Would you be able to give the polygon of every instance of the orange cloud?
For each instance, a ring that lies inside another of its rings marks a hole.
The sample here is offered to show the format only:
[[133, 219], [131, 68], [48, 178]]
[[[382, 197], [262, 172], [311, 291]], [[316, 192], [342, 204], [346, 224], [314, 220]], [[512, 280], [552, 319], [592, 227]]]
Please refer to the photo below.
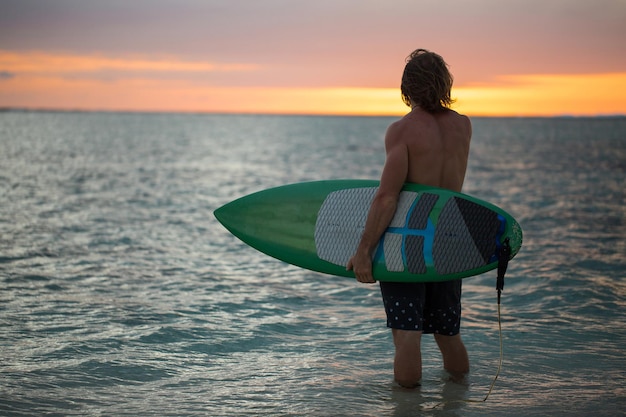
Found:
[[135, 57], [116, 58], [97, 55], [54, 54], [42, 52], [29, 52], [19, 53], [7, 51], [0, 51], [0, 69], [6, 72], [24, 74], [40, 73], [52, 74], [75, 73], [85, 73], [101, 71], [121, 71], [136, 72], [140, 71], [151, 72], [215, 72], [252, 71], [258, 69], [257, 65], [237, 64], [219, 64], [207, 62], [187, 61], [172, 58], [150, 59]]

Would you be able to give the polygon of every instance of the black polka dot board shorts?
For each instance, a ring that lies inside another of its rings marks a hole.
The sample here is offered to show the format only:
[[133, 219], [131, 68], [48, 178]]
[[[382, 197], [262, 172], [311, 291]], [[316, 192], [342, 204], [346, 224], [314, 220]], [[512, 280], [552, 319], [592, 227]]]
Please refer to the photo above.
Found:
[[428, 283], [400, 283], [380, 282], [381, 291], [387, 317], [387, 327], [404, 330], [422, 331], [427, 334], [457, 335], [460, 331], [461, 309], [461, 279], [451, 281]]

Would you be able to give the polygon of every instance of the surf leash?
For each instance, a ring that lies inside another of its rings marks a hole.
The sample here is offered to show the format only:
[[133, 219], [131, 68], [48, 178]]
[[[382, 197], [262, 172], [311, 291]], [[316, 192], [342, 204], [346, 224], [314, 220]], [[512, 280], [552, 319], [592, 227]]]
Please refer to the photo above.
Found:
[[480, 400], [466, 400], [469, 402], [486, 402], [492, 392], [498, 377], [501, 371], [503, 360], [503, 341], [501, 321], [501, 296], [504, 286], [504, 277], [507, 269], [511, 251], [509, 238], [506, 238], [503, 243], [498, 249], [498, 262], [496, 286], [497, 294], [497, 310], [499, 335], [500, 353], [499, 362], [496, 374], [484, 399]]
[[466, 400], [469, 402], [486, 402], [492, 392], [498, 377], [501, 371], [503, 360], [503, 341], [501, 319], [501, 296], [504, 286], [504, 277], [507, 269], [511, 251], [509, 238], [506, 238], [503, 243], [498, 249], [498, 262], [496, 286], [497, 294], [497, 311], [498, 321], [499, 337], [500, 353], [499, 362], [496, 374], [484, 399], [480, 400]]
[[478, 403], [483, 403], [487, 401], [493, 390], [502, 368], [503, 358], [503, 340], [501, 320], [501, 296], [504, 286], [504, 277], [507, 269], [511, 251], [509, 238], [506, 238], [502, 244], [497, 250], [498, 262], [496, 286], [497, 294], [497, 313], [499, 336], [499, 361], [497, 371], [490, 385], [488, 392], [482, 400], [466, 399], [462, 399], [450, 401], [445, 401], [432, 408], [435, 408], [446, 403], [455, 402]]

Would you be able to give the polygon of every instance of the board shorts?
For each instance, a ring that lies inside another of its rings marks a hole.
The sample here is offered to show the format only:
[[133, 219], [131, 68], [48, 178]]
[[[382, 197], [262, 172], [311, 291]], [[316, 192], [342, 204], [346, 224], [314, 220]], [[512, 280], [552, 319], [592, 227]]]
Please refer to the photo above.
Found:
[[461, 307], [461, 279], [451, 281], [424, 283], [402, 283], [380, 282], [381, 291], [387, 317], [387, 327], [395, 329], [419, 331], [428, 334], [438, 334], [452, 336], [460, 333]]

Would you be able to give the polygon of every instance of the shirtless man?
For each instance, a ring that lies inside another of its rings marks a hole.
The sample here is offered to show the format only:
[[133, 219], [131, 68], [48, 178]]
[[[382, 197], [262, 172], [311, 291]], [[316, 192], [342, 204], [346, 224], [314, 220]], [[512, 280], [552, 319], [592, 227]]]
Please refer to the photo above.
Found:
[[[398, 198], [404, 183], [409, 182], [461, 191], [466, 171], [471, 135], [471, 123], [467, 117], [450, 110], [452, 77], [444, 60], [438, 55], [419, 48], [408, 57], [402, 80], [401, 90], [403, 101], [412, 108], [409, 113], [389, 126], [385, 137], [386, 159], [381, 178], [379, 189], [372, 203], [358, 249], [348, 263], [347, 268], [353, 270], [358, 281], [364, 283], [375, 283], [372, 273], [372, 256], [381, 236], [391, 221], [396, 210]], [[444, 367], [454, 379], [460, 378], [469, 371], [468, 355], [460, 336], [461, 292], [461, 280], [438, 283], [380, 283], [387, 316], [387, 325], [391, 328], [395, 347], [394, 378], [401, 386], [410, 388], [419, 385], [422, 374], [421, 351], [420, 345], [422, 333], [433, 333], [442, 355]]]

